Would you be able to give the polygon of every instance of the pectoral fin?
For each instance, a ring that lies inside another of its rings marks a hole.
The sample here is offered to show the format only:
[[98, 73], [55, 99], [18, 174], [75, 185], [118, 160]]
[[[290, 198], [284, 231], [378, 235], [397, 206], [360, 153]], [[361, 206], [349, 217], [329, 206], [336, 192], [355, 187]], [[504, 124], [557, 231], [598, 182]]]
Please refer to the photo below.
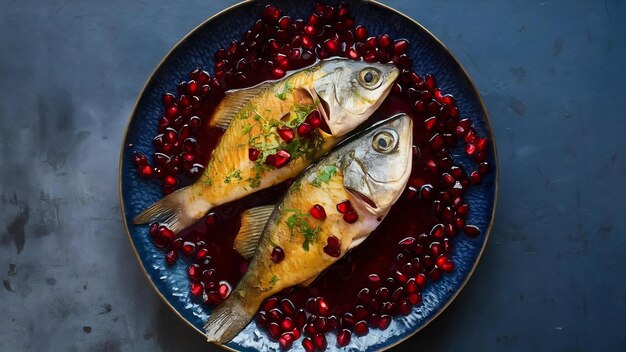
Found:
[[252, 98], [258, 95], [272, 84], [272, 82], [268, 82], [244, 89], [227, 91], [225, 96], [218, 106], [210, 122], [210, 126], [216, 126], [225, 129], [229, 126], [231, 122], [244, 107], [245, 105], [249, 103]]
[[248, 209], [241, 214], [241, 226], [238, 234], [234, 242], [234, 249], [246, 259], [252, 258], [259, 244], [263, 230], [271, 215], [276, 205], [267, 205]]

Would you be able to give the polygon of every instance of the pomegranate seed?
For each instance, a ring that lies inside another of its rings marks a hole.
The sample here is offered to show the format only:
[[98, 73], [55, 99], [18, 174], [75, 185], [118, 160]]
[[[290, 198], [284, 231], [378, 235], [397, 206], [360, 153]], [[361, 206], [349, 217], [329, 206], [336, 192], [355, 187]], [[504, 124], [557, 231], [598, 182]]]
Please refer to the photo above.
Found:
[[434, 281], [438, 281], [441, 277], [441, 271], [438, 267], [434, 267], [428, 275], [430, 280], [434, 282]]
[[137, 151], [134, 151], [133, 154], [133, 160], [136, 166], [139, 167], [148, 165], [148, 161], [146, 156], [142, 153]]
[[254, 148], [249, 148], [248, 153], [249, 160], [254, 161], [256, 161], [258, 158], [260, 154], [260, 152], [258, 149]]
[[167, 252], [166, 257], [165, 256], [167, 264], [171, 266], [174, 265], [178, 257], [178, 255], [177, 251], [174, 250]]
[[341, 327], [349, 329], [353, 329], [356, 323], [356, 319], [354, 317], [351, 312], [345, 312], [341, 318]]
[[170, 187], [174, 188], [175, 187], [178, 185], [178, 180], [176, 177], [169, 175], [165, 177], [164, 181], [164, 185]]
[[282, 248], [277, 246], [273, 249], [271, 256], [271, 260], [275, 263], [277, 264], [279, 263], [285, 258], [285, 254]]
[[467, 144], [465, 150], [467, 154], [471, 156], [472, 155], [475, 153], [476, 149], [475, 145], [471, 144]]
[[156, 237], [157, 233], [158, 233], [159, 225], [158, 223], [151, 223], [149, 227], [149, 232], [150, 236], [155, 237]]
[[482, 176], [486, 175], [489, 171], [489, 164], [486, 162], [480, 162], [482, 163], [478, 164], [477, 169], [478, 173]]
[[425, 288], [427, 281], [426, 276], [422, 273], [420, 274], [418, 274], [415, 279], [417, 284], [418, 284], [421, 289]]
[[190, 278], [194, 281], [198, 281], [200, 277], [201, 273], [200, 268], [198, 264], [193, 264], [188, 267], [188, 274]]
[[429, 141], [430, 144], [433, 149], [438, 149], [442, 147], [443, 145], [444, 140], [442, 136], [438, 133], [437, 133], [433, 135], [433, 136]]
[[293, 328], [295, 329], [292, 329], [291, 333], [293, 334], [294, 338], [294, 340], [296, 340], [300, 338], [301, 337], [301, 333], [299, 329], [297, 328]]
[[310, 136], [313, 130], [313, 127], [309, 124], [305, 122], [304, 122], [297, 127], [298, 134], [302, 137], [306, 138], [306, 137]]
[[349, 200], [345, 200], [337, 204], [337, 211], [342, 214], [344, 214], [348, 212], [349, 210], [353, 209]]
[[360, 56], [357, 51], [353, 48], [351, 48], [348, 50], [347, 57], [353, 60], [358, 60]]
[[277, 307], [279, 302], [278, 299], [279, 298], [273, 297], [268, 299], [264, 302], [264, 303], [262, 307], [264, 311], [269, 311]]
[[477, 226], [471, 225], [466, 225], [464, 229], [464, 233], [469, 236], [472, 237], [476, 237], [480, 236], [480, 230]]
[[265, 312], [266, 311], [262, 311], [258, 313], [255, 319], [255, 321], [259, 326], [264, 328], [268, 326], [269, 322], [267, 319]]
[[168, 105], [175, 101], [175, 97], [174, 95], [170, 93], [166, 93], [165, 95], [164, 93], [162, 100], [164, 104], [164, 105]]
[[429, 234], [435, 238], [443, 238], [444, 232], [444, 225], [442, 224], [436, 224], [431, 230]]
[[362, 336], [366, 335], [369, 331], [369, 328], [366, 322], [364, 321], [360, 321], [355, 325], [355, 329], [354, 330], [356, 335], [358, 336]]
[[193, 282], [190, 285], [190, 290], [191, 294], [195, 297], [199, 297], [201, 296], [204, 289], [203, 283]]
[[351, 224], [357, 221], [358, 219], [358, 215], [356, 211], [354, 210], [349, 210], [344, 214], [343, 215], [343, 220], [346, 222]]
[[312, 110], [307, 116], [304, 121], [309, 124], [314, 128], [318, 128], [321, 126], [322, 122], [320, 112], [317, 110]]
[[287, 350], [291, 349], [292, 346], [295, 339], [292, 333], [290, 332], [285, 332], [278, 340], [279, 344], [282, 349]]
[[219, 282], [218, 293], [219, 295], [222, 300], [226, 299], [229, 295], [232, 289], [229, 283], [225, 281], [221, 281]]
[[407, 237], [400, 241], [398, 244], [402, 249], [405, 249], [410, 251], [414, 248], [416, 241], [414, 237]]
[[317, 311], [320, 315], [325, 316], [329, 313], [330, 309], [328, 305], [325, 300], [321, 297], [319, 297], [316, 299], [317, 307]]
[[371, 298], [370, 294], [370, 290], [367, 288], [362, 288], [357, 295], [358, 300], [363, 303], [369, 302], [370, 298]]
[[275, 155], [275, 160], [274, 165], [276, 168], [280, 168], [287, 164], [290, 160], [291, 156], [288, 152], [284, 150], [279, 150]]
[[278, 67], [275, 67], [271, 72], [274, 79], [278, 79], [284, 77], [286, 73], [285, 72], [284, 70]]
[[147, 179], [151, 177], [153, 174], [153, 169], [150, 165], [146, 165], [139, 168], [139, 173], [140, 177]]
[[[307, 35], [303, 35], [302, 38], [302, 47], [306, 48], [307, 49], [312, 49], [315, 47], [315, 43], [311, 37]], [[304, 54], [303, 57], [304, 59]]]
[[290, 316], [292, 316], [295, 312], [295, 307], [293, 303], [288, 299], [282, 299], [280, 303], [281, 309], [284, 313]]
[[314, 217], [313, 218], [320, 220], [325, 220], [327, 216], [326, 215], [325, 209], [319, 204], [315, 204], [310, 210], [310, 214]]
[[339, 347], [343, 347], [349, 344], [351, 339], [351, 334], [350, 330], [344, 329], [337, 335], [337, 346]]
[[270, 322], [268, 329], [270, 337], [271, 338], [275, 340], [278, 339], [282, 332], [280, 327], [277, 323], [273, 322], [271, 324]]
[[177, 116], [178, 112], [178, 107], [176, 103], [171, 103], [167, 108], [165, 112], [165, 115], [166, 117], [171, 119]]
[[379, 36], [377, 42], [379, 47], [382, 48], [386, 48], [390, 46], [391, 44], [391, 38], [386, 34], [384, 34]]
[[414, 305], [421, 303], [421, 294], [418, 292], [414, 293], [410, 293], [408, 296], [408, 299], [411, 304]]
[[368, 35], [368, 31], [364, 26], [360, 25], [355, 28], [355, 35], [356, 39], [360, 41], [364, 40], [367, 36]]
[[440, 266], [443, 271], [448, 273], [453, 271], [455, 267], [454, 263], [451, 261], [447, 261]]
[[317, 329], [315, 328], [314, 324], [306, 324], [304, 327], [304, 331], [307, 335], [312, 336], [313, 336], [317, 333]]
[[381, 283], [381, 281], [380, 277], [376, 274], [371, 274], [368, 276], [368, 280], [371, 286], [375, 288], [375, 287], [379, 287]]
[[327, 342], [324, 334], [322, 333], [318, 333], [313, 336], [313, 341], [317, 349], [322, 351], [326, 349], [327, 347]]
[[479, 172], [477, 171], [473, 171], [470, 175], [470, 179], [471, 183], [475, 185], [480, 183], [482, 178]]
[[402, 284], [406, 283], [408, 279], [401, 271], [397, 271], [395, 274], [395, 276], [396, 280]]
[[290, 128], [286, 127], [281, 127], [283, 128], [278, 128], [277, 131], [282, 140], [283, 140], [287, 143], [291, 142], [294, 139], [295, 135], [294, 131]]
[[410, 278], [406, 283], [405, 285], [405, 289], [407, 292], [408, 293], [413, 293], [418, 292], [419, 289], [417, 284], [414, 278]]
[[271, 154], [267, 156], [265, 160], [265, 164], [272, 166], [274, 166], [276, 161], [276, 156], [275, 154]]
[[393, 42], [393, 53], [397, 55], [401, 55], [402, 54], [407, 50], [409, 46], [409, 42], [404, 39], [400, 39]]
[[306, 313], [304, 309], [300, 308], [295, 314], [295, 318], [294, 320], [296, 324], [296, 326], [301, 327], [306, 323], [307, 317]]
[[324, 252], [330, 256], [338, 258], [341, 254], [341, 249], [339, 239], [335, 236], [329, 236], [327, 240], [327, 245], [323, 248]]
[[276, 308], [269, 311], [268, 316], [269, 317], [271, 321], [278, 323], [282, 320], [283, 316], [282, 312], [280, 309]]
[[388, 288], [383, 286], [376, 290], [375, 295], [379, 298], [383, 300], [386, 300], [388, 297], [389, 299], [389, 292]]
[[311, 339], [307, 337], [308, 338], [303, 339], [302, 344], [306, 352], [311, 352], [315, 351], [316, 346], [315, 345]]
[[189, 242], [185, 242], [183, 245], [181, 250], [184, 255], [189, 256], [193, 254], [195, 250], [195, 243]]
[[436, 85], [437, 86], [435, 77], [432, 75], [428, 74], [425, 76], [425, 80], [424, 82], [428, 90], [433, 91], [436, 89]]
[[379, 321], [378, 328], [381, 330], [386, 330], [389, 326], [391, 322], [391, 317], [388, 315], [382, 315], [380, 318], [380, 323]]
[[287, 317], [281, 321], [280, 325], [283, 330], [285, 332], [293, 330], [293, 322], [291, 318], [289, 317]]

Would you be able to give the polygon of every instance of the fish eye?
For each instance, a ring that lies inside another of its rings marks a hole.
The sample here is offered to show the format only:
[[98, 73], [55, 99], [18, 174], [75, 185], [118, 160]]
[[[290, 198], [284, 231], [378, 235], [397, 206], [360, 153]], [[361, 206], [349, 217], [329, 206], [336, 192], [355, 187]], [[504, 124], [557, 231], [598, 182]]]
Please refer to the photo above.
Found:
[[373, 67], [368, 67], [363, 69], [359, 72], [358, 77], [359, 83], [368, 89], [372, 90], [377, 88], [382, 83], [381, 76], [381, 72]]
[[375, 134], [372, 141], [372, 147], [377, 151], [381, 153], [388, 153], [395, 149], [398, 140], [397, 135], [391, 131], [382, 131]]

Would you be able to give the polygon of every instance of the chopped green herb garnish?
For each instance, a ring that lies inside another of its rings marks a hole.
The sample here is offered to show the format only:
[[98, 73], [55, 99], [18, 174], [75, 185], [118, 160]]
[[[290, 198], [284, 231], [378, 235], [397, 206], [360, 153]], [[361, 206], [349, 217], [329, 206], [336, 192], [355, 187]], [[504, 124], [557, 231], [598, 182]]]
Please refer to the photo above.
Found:
[[224, 183], [228, 184], [232, 182], [231, 181], [235, 180], [242, 181], [241, 172], [239, 169], [233, 169], [226, 175], [224, 179]]
[[278, 99], [283, 100], [283, 101], [287, 99], [287, 95], [291, 93], [292, 89], [291, 83], [289, 82], [287, 82], [284, 87], [282, 91], [280, 93], [276, 93], [275, 95]]
[[305, 251], [309, 251], [309, 245], [313, 243], [313, 241], [317, 240], [317, 236], [321, 229], [319, 226], [312, 228], [306, 220], [306, 218], [311, 217], [311, 215], [307, 213], [303, 213], [299, 210], [295, 209], [286, 209], [286, 212], [293, 212], [285, 221], [286, 225], [290, 228], [291, 234], [293, 237], [295, 231], [299, 231], [303, 235], [304, 239], [302, 247]]
[[329, 183], [330, 179], [335, 175], [336, 175], [338, 170], [336, 166], [332, 165], [328, 165], [324, 167], [319, 169], [318, 170], [315, 179], [314, 179], [309, 183], [315, 187], [321, 187], [322, 182], [323, 183]]

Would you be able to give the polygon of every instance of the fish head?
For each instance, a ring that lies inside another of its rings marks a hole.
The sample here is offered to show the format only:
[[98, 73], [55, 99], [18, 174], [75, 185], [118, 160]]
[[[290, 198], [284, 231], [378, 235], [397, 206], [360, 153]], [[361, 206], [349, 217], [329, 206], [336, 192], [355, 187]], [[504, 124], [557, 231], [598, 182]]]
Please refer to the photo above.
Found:
[[413, 127], [411, 119], [405, 114], [400, 114], [366, 131], [360, 136], [346, 145], [346, 152], [342, 164], [342, 169], [344, 177], [343, 185], [366, 210], [377, 216], [384, 216], [401, 195], [408, 181], [411, 171]]
[[313, 89], [319, 99], [322, 106], [322, 113], [331, 135], [338, 137], [345, 135], [365, 121], [378, 108], [388, 95], [394, 82], [399, 74], [399, 70], [392, 64], [370, 63], [345, 59], [331, 59], [319, 63], [324, 76], [314, 82]]

